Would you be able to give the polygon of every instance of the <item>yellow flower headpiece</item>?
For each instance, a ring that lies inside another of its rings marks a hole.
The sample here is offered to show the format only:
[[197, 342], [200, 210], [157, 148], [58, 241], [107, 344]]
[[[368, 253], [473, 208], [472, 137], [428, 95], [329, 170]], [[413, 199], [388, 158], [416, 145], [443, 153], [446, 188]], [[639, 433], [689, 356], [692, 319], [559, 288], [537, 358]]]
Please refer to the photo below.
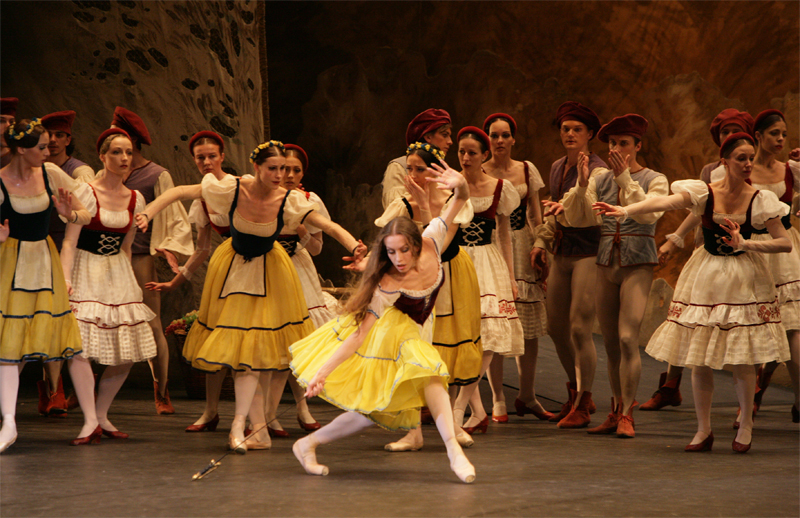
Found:
[[251, 152], [249, 160], [253, 164], [257, 156], [260, 151], [274, 146], [280, 148], [281, 152], [285, 152], [285, 148], [283, 143], [279, 141], [275, 140], [271, 140], [260, 144]]
[[430, 153], [439, 160], [444, 160], [445, 156], [444, 152], [437, 147], [428, 143], [416, 142], [407, 147], [406, 156], [408, 156], [412, 151], [420, 149], [426, 151]]
[[32, 134], [34, 129], [36, 125], [41, 125], [41, 121], [39, 118], [35, 118], [30, 121], [27, 130], [23, 131], [15, 132], [15, 124], [10, 125], [8, 129], [9, 136], [15, 140], [20, 141], [25, 137]]

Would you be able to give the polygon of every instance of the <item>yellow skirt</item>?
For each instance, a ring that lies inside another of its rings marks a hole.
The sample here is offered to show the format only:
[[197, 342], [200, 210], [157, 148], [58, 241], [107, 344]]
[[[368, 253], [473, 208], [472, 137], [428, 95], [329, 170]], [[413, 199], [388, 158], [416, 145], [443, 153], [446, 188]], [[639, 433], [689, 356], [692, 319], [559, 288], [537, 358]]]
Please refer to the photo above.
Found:
[[32, 291], [14, 290], [13, 285], [18, 266], [24, 268], [24, 260], [18, 264], [18, 257], [20, 241], [9, 237], [0, 246], [0, 361], [17, 363], [26, 360], [39, 358], [48, 361], [54, 361], [67, 359], [81, 352], [81, 338], [79, 328], [75, 317], [71, 310], [62, 268], [57, 250], [51, 238], [47, 238], [47, 247], [49, 251], [52, 277], [52, 290]]
[[483, 351], [481, 340], [481, 310], [480, 291], [475, 268], [468, 254], [462, 249], [449, 263], [449, 279], [450, 289], [448, 294], [440, 292], [437, 302], [433, 339], [433, 344], [443, 360], [451, 376], [448, 382], [453, 385], [466, 385], [479, 380]]
[[[449, 376], [446, 366], [433, 346], [421, 340], [419, 328], [409, 317], [394, 307], [390, 307], [375, 323], [359, 349], [334, 370], [328, 377], [320, 397], [343, 410], [359, 412], [387, 430], [408, 430], [419, 426], [419, 409], [425, 405], [424, 390], [431, 377], [440, 377], [446, 380]], [[330, 321], [306, 338], [292, 345], [290, 349], [292, 355], [291, 368], [301, 386], [306, 387], [317, 371], [338, 349], [342, 342], [358, 328], [352, 315], [344, 315]]]
[[[268, 253], [247, 263], [233, 249], [230, 238], [217, 248], [210, 260], [197, 319], [188, 333], [183, 352], [184, 359], [197, 369], [214, 373], [225, 367], [238, 371], [247, 370], [286, 370], [289, 364], [289, 346], [313, 332], [314, 326], [310, 319], [297, 273], [289, 257], [281, 246], [276, 246]], [[242, 270], [246, 270], [246, 276], [241, 277]]]

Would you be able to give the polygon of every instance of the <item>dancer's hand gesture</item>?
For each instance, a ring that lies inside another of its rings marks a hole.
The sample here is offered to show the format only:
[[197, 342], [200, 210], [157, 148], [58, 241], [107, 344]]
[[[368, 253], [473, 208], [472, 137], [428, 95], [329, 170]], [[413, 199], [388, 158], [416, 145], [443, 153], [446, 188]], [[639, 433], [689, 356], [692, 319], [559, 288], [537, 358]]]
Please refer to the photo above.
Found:
[[319, 370], [309, 383], [307, 388], [304, 394], [304, 397], [309, 398], [316, 396], [322, 392], [324, 388], [326, 377], [320, 375]]
[[368, 252], [367, 246], [360, 240], [358, 240], [358, 244], [354, 249], [352, 256], [346, 256], [341, 259], [347, 262], [352, 263], [342, 267], [345, 269], [357, 272], [363, 272], [366, 267], [367, 261], [366, 257]]
[[669, 260], [672, 256], [677, 248], [677, 246], [672, 241], [668, 240], [658, 249], [658, 261], [660, 266], [664, 266]]
[[150, 219], [146, 213], [137, 213], [134, 217], [136, 225], [141, 232], [146, 232], [148, 228]]
[[441, 166], [437, 164], [431, 164], [428, 171], [431, 177], [426, 178], [426, 182], [433, 182], [438, 184], [436, 188], [443, 190], [449, 190], [454, 191], [458, 188], [467, 188], [466, 180], [464, 176], [450, 167], [446, 162], [440, 161]]
[[55, 207], [58, 213], [62, 216], [70, 223], [73, 219], [73, 211], [71, 203], [72, 198], [72, 194], [70, 191], [63, 188], [58, 188], [58, 196], [54, 195], [51, 196]]
[[626, 215], [626, 211], [622, 207], [618, 206], [611, 205], [604, 202], [595, 202], [592, 206], [593, 210], [598, 214], [603, 216], [618, 217], [622, 217]]
[[564, 205], [559, 202], [552, 201], [548, 200], [542, 200], [542, 205], [544, 206], [545, 210], [542, 216], [546, 217], [551, 215], [556, 216], [562, 213], [564, 209]]
[[738, 251], [744, 240], [743, 240], [740, 233], [740, 225], [732, 220], [725, 218], [725, 224], [720, 224], [720, 227], [727, 231], [730, 237], [722, 237], [722, 241], [727, 245]]
[[589, 168], [589, 157], [585, 153], [581, 152], [579, 154], [577, 166], [578, 174], [578, 184], [582, 187], [587, 187], [588, 185], [590, 173]]
[[413, 199], [421, 211], [426, 212], [430, 212], [429, 196], [425, 189], [424, 189], [417, 184], [409, 174], [404, 177], [404, 182], [406, 189], [411, 195]]
[[631, 159], [631, 155], [626, 155], [624, 158], [619, 151], [615, 150], [611, 150], [609, 153], [609, 162], [614, 173], [615, 177], [621, 175], [624, 171], [630, 167]]

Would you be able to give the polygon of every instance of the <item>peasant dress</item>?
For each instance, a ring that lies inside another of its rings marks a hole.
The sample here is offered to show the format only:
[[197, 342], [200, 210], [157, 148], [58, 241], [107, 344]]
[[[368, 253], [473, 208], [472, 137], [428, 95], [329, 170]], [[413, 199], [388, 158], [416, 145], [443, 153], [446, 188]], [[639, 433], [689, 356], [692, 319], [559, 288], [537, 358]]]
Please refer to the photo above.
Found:
[[497, 245], [492, 242], [492, 237], [496, 224], [495, 216], [500, 215], [510, 216], [520, 203], [520, 197], [515, 187], [508, 181], [498, 180], [494, 193], [489, 196], [470, 198], [474, 212], [473, 219], [469, 226], [461, 231], [459, 238], [459, 244], [471, 258], [477, 274], [481, 298], [481, 337], [483, 350], [510, 356], [518, 356], [524, 354], [524, 340], [522, 327], [515, 304], [507, 265]]
[[77, 190], [77, 195], [92, 217], [91, 221], [82, 227], [76, 247], [71, 276], [73, 292], [70, 296], [70, 304], [78, 322], [83, 343], [83, 356], [104, 365], [117, 365], [154, 358], [158, 353], [152, 330], [148, 322], [157, 316], [143, 302], [143, 293], [137, 282], [128, 256], [121, 252], [122, 243], [133, 222], [133, 215], [143, 211], [145, 207], [144, 197], [137, 191], [132, 191], [128, 207], [122, 211], [109, 211], [100, 207], [94, 188], [88, 184], [84, 184]]
[[[379, 285], [374, 294], [369, 310], [377, 319], [357, 351], [330, 373], [320, 397], [341, 409], [361, 413], [383, 428], [391, 431], [406, 430], [418, 427], [420, 423], [420, 408], [425, 405], [424, 390], [431, 377], [449, 378], [447, 367], [438, 352], [430, 343], [433, 321], [432, 311], [444, 281], [444, 271], [440, 265], [436, 281], [427, 289], [416, 291], [408, 290], [386, 291]], [[344, 340], [359, 328], [352, 313], [338, 317], [319, 328], [313, 334], [291, 346], [292, 361], [291, 368], [300, 385], [306, 387], [317, 372], [339, 348]], [[447, 236], [447, 228], [442, 218], [435, 218], [423, 232], [424, 237], [433, 239], [439, 255]]]
[[742, 237], [748, 239], [753, 230], [763, 229], [767, 220], [786, 215], [789, 209], [771, 191], [759, 190], [753, 195], [746, 214], [722, 214], [714, 212], [714, 190], [701, 180], [685, 180], [672, 183], [673, 193], [690, 193], [693, 214], [701, 218], [705, 245], [696, 249], [680, 273], [666, 321], [654, 332], [645, 351], [656, 359], [677, 366], [705, 366], [720, 370], [725, 365], [755, 365], [773, 361], [786, 362], [790, 356], [785, 330], [782, 324], [777, 294], [766, 256], [773, 255], [744, 251], [736, 251], [721, 240], [728, 233], [719, 226], [727, 218], [740, 224]]
[[202, 180], [202, 197], [213, 212], [229, 214], [231, 237], [218, 246], [209, 262], [197, 318], [186, 338], [182, 357], [195, 368], [207, 372], [216, 372], [225, 367], [238, 371], [287, 370], [289, 362], [288, 346], [315, 330], [308, 313], [299, 278], [289, 257], [281, 246], [274, 246], [279, 232], [283, 226], [296, 227], [317, 206], [295, 191], [287, 191], [276, 218], [267, 224], [247, 221], [236, 210], [239, 197], [240, 179], [232, 176], [219, 180], [210, 175]]
[[[787, 161], [784, 180], [774, 184], [752, 184], [756, 189], [768, 190], [776, 194], [780, 201], [790, 207], [790, 213], [782, 217], [782, 223], [788, 234], [793, 246], [791, 253], [765, 254], [777, 290], [782, 323], [786, 330], [800, 330], [800, 232], [791, 224], [792, 214], [797, 211], [791, 211], [791, 207], [794, 193], [800, 191], [800, 163], [793, 161]], [[769, 232], [756, 230], [752, 238], [755, 241], [770, 239]]]
[[56, 166], [48, 164], [41, 167], [45, 190], [34, 196], [9, 195], [4, 184], [0, 179], [0, 221], [9, 220], [9, 236], [0, 246], [0, 362], [18, 363], [37, 358], [46, 361], [64, 360], [82, 351], [81, 336], [75, 316], [71, 310], [61, 263], [55, 244], [48, 235], [51, 210], [55, 210], [50, 196], [61, 188], [74, 192], [79, 184]]
[[[323, 293], [318, 274], [310, 254], [302, 245], [295, 228], [285, 227], [278, 237], [278, 241], [289, 255], [296, 270], [301, 283], [309, 314], [316, 329], [331, 320], [334, 316]], [[330, 220], [329, 213], [319, 196], [314, 193], [302, 191], [297, 191], [308, 201], [317, 205], [319, 214]], [[322, 231], [321, 230], [307, 224], [306, 229], [311, 235]]]
[[[450, 376], [448, 384], [458, 386], [467, 385], [479, 379], [482, 360], [480, 291], [476, 271], [469, 256], [458, 244], [458, 233], [471, 222], [473, 215], [471, 203], [468, 201], [454, 219], [453, 224], [458, 225], [457, 233], [449, 245], [441, 254], [444, 273], [444, 283], [435, 302], [435, 317], [432, 343], [444, 361]], [[374, 221], [381, 229], [398, 216], [407, 216], [421, 227], [421, 223], [414, 221], [413, 209], [406, 198], [401, 197], [390, 203], [382, 216]], [[444, 213], [452, 199], [452, 195], [441, 209]]]

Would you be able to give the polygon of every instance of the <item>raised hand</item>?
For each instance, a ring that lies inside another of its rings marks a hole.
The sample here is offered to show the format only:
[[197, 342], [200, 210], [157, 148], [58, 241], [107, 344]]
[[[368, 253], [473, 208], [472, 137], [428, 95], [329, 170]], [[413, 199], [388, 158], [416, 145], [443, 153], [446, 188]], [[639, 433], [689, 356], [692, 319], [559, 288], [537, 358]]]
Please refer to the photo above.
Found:
[[149, 216], [145, 213], [137, 213], [134, 217], [136, 225], [141, 232], [146, 232], [148, 228], [149, 224]]
[[466, 188], [466, 180], [462, 174], [454, 170], [444, 161], [439, 162], [443, 165], [432, 164], [428, 169], [428, 171], [431, 176], [425, 179], [428, 182], [438, 183], [437, 188], [443, 190], [449, 190], [454, 191], [459, 187]]
[[740, 226], [738, 223], [734, 222], [727, 218], [725, 218], [725, 224], [720, 224], [720, 227], [727, 231], [730, 237], [722, 237], [722, 241], [727, 245], [737, 250], [741, 244], [743, 240], [740, 233]]
[[593, 210], [598, 214], [603, 216], [618, 217], [622, 217], [626, 214], [623, 208], [619, 206], [610, 205], [604, 202], [597, 202], [592, 205]]
[[579, 154], [577, 166], [578, 174], [578, 184], [582, 187], [587, 187], [588, 185], [590, 173], [589, 168], [589, 157], [585, 153], [581, 152]]
[[564, 209], [563, 204], [556, 202], [548, 200], [542, 200], [542, 204], [546, 210], [543, 212], [542, 216], [545, 217], [552, 215], [556, 216], [562, 213]]
[[626, 155], [624, 158], [619, 151], [615, 150], [611, 150], [609, 153], [609, 162], [616, 178], [618, 176], [630, 167], [631, 159], [631, 155]]
[[65, 218], [68, 222], [72, 220], [73, 216], [72, 211], [73, 213], [71, 202], [72, 198], [72, 194], [70, 191], [63, 188], [58, 188], [58, 196], [54, 195], [51, 196], [54, 206], [59, 214]]
[[5, 242], [5, 240], [9, 237], [10, 231], [9, 222], [7, 218], [1, 225], [0, 223], [0, 243]]

